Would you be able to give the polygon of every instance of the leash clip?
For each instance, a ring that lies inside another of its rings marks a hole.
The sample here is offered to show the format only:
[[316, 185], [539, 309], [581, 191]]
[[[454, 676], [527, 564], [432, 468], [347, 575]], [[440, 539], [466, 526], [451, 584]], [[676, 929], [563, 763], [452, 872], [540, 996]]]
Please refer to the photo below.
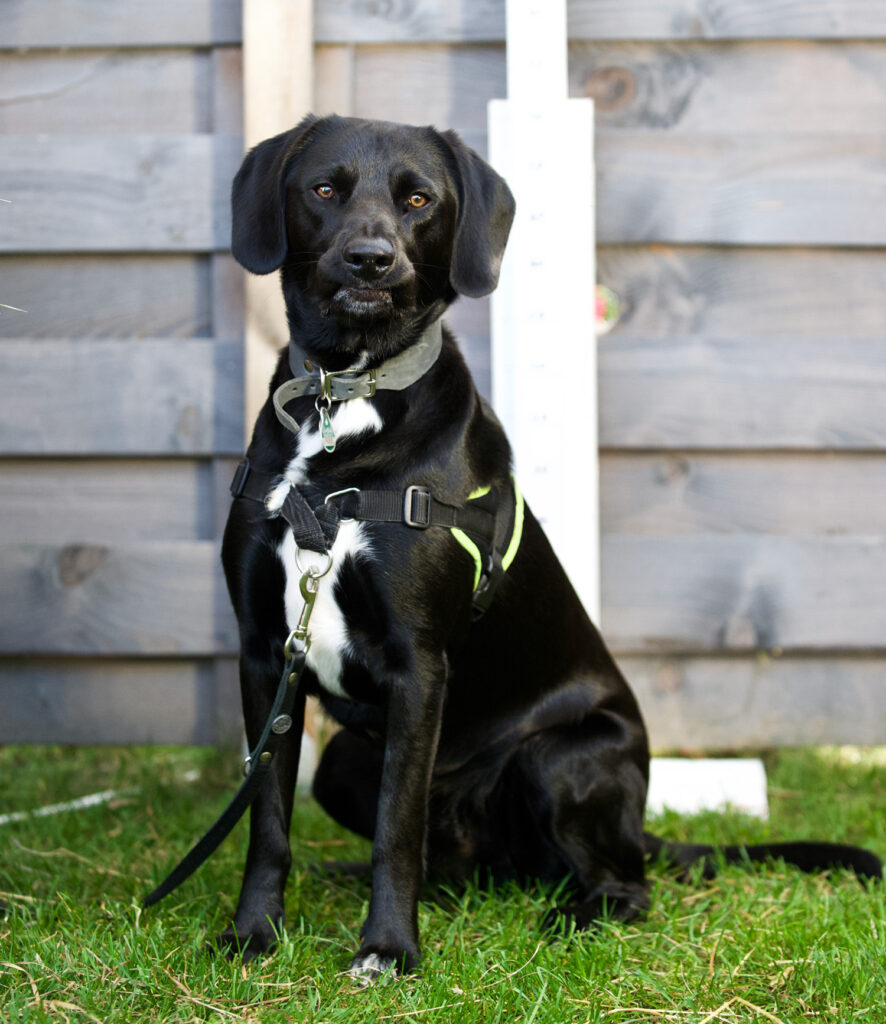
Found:
[[319, 580], [329, 572], [332, 564], [332, 556], [326, 551], [327, 563], [323, 566], [311, 565], [306, 568], [301, 565], [298, 556], [300, 552], [296, 548], [296, 563], [302, 574], [299, 585], [300, 593], [304, 602], [297, 624], [290, 633], [284, 645], [284, 656], [288, 661], [292, 656], [294, 644], [299, 644], [302, 651], [306, 654], [310, 647], [309, 624], [319, 588]]

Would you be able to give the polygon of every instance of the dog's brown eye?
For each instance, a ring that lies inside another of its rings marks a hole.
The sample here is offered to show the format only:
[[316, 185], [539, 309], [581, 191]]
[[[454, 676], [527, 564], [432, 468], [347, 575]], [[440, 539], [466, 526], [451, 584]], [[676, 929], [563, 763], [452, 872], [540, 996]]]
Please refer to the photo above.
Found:
[[429, 201], [428, 197], [422, 193], [418, 192], [414, 192], [409, 197], [408, 202], [411, 207], [417, 209], [421, 208], [427, 205]]
[[335, 195], [335, 191], [332, 186], [327, 183], [323, 183], [314, 187], [314, 191], [321, 199], [332, 199]]

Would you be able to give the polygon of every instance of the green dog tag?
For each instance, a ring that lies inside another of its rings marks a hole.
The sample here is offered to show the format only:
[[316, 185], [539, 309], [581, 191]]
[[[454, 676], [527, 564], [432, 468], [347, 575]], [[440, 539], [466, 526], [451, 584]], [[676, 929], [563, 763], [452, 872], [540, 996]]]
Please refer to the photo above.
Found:
[[319, 410], [320, 416], [320, 434], [324, 450], [329, 453], [334, 452], [336, 445], [336, 438], [329, 411], [325, 407]]

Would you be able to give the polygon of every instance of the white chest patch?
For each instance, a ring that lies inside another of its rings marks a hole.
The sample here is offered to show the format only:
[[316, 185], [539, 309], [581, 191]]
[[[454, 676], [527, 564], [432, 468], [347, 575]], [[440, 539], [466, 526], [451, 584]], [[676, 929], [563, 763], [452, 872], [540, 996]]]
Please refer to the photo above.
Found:
[[[342, 522], [331, 551], [332, 563], [330, 571], [321, 578], [309, 625], [310, 647], [307, 657], [307, 665], [317, 676], [322, 688], [335, 695], [346, 696], [341, 684], [344, 657], [348, 650], [349, 640], [345, 619], [334, 597], [335, 584], [346, 557], [369, 553], [369, 546], [360, 522]], [[282, 505], [291, 487], [306, 480], [308, 460], [322, 451], [322, 444], [318, 429], [303, 427], [299, 435], [299, 450], [284, 472], [284, 480], [267, 495], [266, 506], [269, 511], [277, 511]], [[286, 621], [290, 630], [297, 624], [304, 604], [300, 591], [301, 573], [296, 564], [296, 545], [292, 530], [288, 528], [277, 550], [285, 573], [284, 603]], [[368, 432], [377, 432], [382, 428], [381, 418], [367, 399], [354, 399], [336, 406], [332, 418], [336, 438]], [[303, 552], [299, 555], [302, 566], [325, 564], [325, 559], [310, 552]]]

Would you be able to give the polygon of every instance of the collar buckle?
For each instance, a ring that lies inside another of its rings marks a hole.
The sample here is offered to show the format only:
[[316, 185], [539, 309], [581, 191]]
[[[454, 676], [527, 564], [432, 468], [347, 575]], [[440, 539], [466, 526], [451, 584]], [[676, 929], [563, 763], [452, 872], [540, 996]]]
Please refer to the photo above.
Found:
[[371, 398], [375, 396], [377, 388], [376, 370], [372, 368], [365, 370], [348, 369], [337, 371], [328, 371], [320, 370], [320, 385], [319, 400], [327, 399], [331, 402], [349, 400], [355, 398]]

